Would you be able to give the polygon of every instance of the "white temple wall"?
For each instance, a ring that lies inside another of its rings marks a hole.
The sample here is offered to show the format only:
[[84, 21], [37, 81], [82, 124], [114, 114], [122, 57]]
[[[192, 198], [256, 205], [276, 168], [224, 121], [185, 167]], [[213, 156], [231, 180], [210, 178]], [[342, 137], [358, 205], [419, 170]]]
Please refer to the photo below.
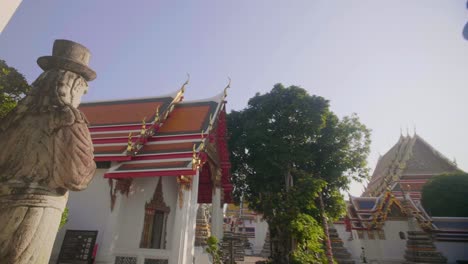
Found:
[[110, 188], [107, 180], [103, 176], [107, 169], [97, 169], [94, 178], [86, 190], [79, 192], [70, 192], [67, 207], [69, 208], [68, 221], [58, 233], [54, 245], [51, 258], [50, 263], [55, 263], [58, 257], [65, 233], [66, 229], [75, 230], [97, 230], [98, 232], [96, 243], [98, 246], [97, 260], [109, 257], [109, 250], [105, 250], [107, 245], [103, 245], [103, 239], [105, 236], [107, 226], [111, 215], [110, 204], [111, 204], [109, 192]]
[[452, 242], [434, 241], [434, 243], [438, 251], [444, 255], [448, 260], [448, 264], [455, 264], [457, 260], [468, 260], [468, 242]]
[[401, 239], [399, 233], [400, 232], [404, 232], [406, 237], [406, 233], [408, 230], [408, 221], [392, 221], [388, 220], [385, 224], [383, 228], [385, 235], [385, 239], [379, 239], [377, 232], [374, 232], [374, 239], [369, 239], [367, 232], [364, 232], [364, 239], [359, 239], [357, 232], [353, 229], [353, 240], [349, 241], [350, 233], [345, 231], [345, 226], [341, 224], [336, 224], [335, 227], [340, 237], [343, 241], [345, 246], [352, 255], [353, 259], [357, 261], [361, 259], [362, 250], [361, 247], [364, 247], [366, 256], [368, 261], [379, 261], [379, 263], [401, 263], [404, 259], [404, 253], [406, 249], [406, 239]]
[[132, 187], [128, 196], [122, 195], [118, 192], [114, 209], [111, 213], [110, 187], [108, 181], [103, 175], [108, 169], [97, 169], [94, 179], [89, 185], [87, 189], [81, 192], [71, 192], [67, 206], [69, 208], [68, 223], [58, 232], [52, 253], [50, 263], [56, 263], [66, 230], [97, 230], [98, 234], [96, 242], [98, 249], [95, 263], [114, 263], [115, 256], [139, 256], [139, 261], [145, 257], [154, 257], [168, 259], [170, 255], [170, 248], [172, 244], [172, 234], [174, 229], [179, 227], [174, 227], [175, 219], [175, 208], [177, 204], [178, 186], [175, 177], [162, 177], [164, 201], [171, 209], [167, 219], [166, 234], [166, 250], [150, 249], [139, 249], [143, 228], [145, 203], [151, 201], [159, 178], [155, 177], [134, 179]]
[[253, 249], [255, 254], [259, 254], [263, 248], [263, 246], [265, 242], [266, 236], [268, 229], [268, 225], [266, 221], [261, 220], [261, 216], [257, 216], [257, 221], [255, 224], [255, 238], [253, 244]]
[[[265, 242], [266, 234], [268, 230], [268, 225], [266, 221], [261, 221], [262, 216], [257, 215], [255, 220], [244, 220], [244, 223], [238, 226], [242, 228], [247, 227], [245, 228], [251, 227], [255, 228], [255, 237], [253, 238], [249, 237], [248, 240], [250, 244], [251, 242], [253, 252], [251, 253], [258, 254], [259, 254], [263, 248], [263, 246]], [[246, 253], [250, 253], [252, 252], [246, 251]]]
[[[174, 222], [175, 208], [177, 201], [177, 188], [176, 177], [157, 177], [140, 178], [134, 179], [132, 188], [128, 196], [123, 195], [118, 215], [119, 221], [118, 229], [119, 231], [116, 247], [113, 251], [114, 255], [125, 256], [125, 255], [134, 256], [139, 256], [139, 258], [150, 257], [155, 257], [168, 259], [169, 258], [172, 241], [172, 235], [174, 228]], [[143, 228], [145, 212], [145, 203], [151, 201], [158, 182], [160, 178], [162, 179], [163, 195], [166, 205], [170, 207], [170, 211], [166, 223], [166, 249], [147, 249], [139, 248]], [[119, 192], [118, 196], [122, 196]]]
[[[352, 259], [356, 261], [360, 259], [362, 243], [362, 240], [359, 240], [357, 236], [356, 231], [352, 231], [353, 233], [353, 239], [349, 240], [351, 233], [346, 231], [345, 226], [344, 224], [334, 224], [335, 229], [336, 229], [339, 236], [343, 242], [344, 247], [345, 247], [352, 256]], [[356, 262], [359, 263], [361, 262]]]

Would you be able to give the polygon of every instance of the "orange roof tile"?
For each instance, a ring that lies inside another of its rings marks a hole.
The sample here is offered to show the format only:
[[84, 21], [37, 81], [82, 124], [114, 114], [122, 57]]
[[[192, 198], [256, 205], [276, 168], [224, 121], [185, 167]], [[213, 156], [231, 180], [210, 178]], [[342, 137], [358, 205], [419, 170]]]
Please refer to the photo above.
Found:
[[131, 170], [140, 170], [155, 169], [176, 168], [180, 168], [187, 167], [190, 162], [191, 161], [174, 161], [170, 162], [156, 162], [134, 163], [130, 163], [122, 164], [119, 168], [115, 169], [118, 171]]
[[160, 112], [169, 105], [173, 98], [167, 97], [163, 98], [155, 98], [120, 101], [99, 102], [93, 103], [82, 103], [79, 108], [86, 116], [92, 126], [113, 125], [134, 124], [142, 122], [142, 119], [146, 117], [147, 122], [152, 121], [157, 108], [160, 107]]
[[210, 114], [214, 113], [216, 109], [217, 103], [213, 102], [203, 102], [201, 103], [197, 103], [185, 104], [177, 105], [167, 121], [161, 128], [158, 132], [158, 134], [168, 134], [191, 133], [199, 133], [203, 130], [206, 129], [209, 123]]

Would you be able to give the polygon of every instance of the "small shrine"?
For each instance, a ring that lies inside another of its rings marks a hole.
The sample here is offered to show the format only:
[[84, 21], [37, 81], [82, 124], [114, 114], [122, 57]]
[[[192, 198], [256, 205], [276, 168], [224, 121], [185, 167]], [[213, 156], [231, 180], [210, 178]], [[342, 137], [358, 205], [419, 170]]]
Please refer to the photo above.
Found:
[[335, 240], [333, 252], [337, 253], [336, 259], [341, 263], [348, 263], [343, 261], [342, 257], [348, 256], [341, 248], [338, 253], [337, 248], [344, 246], [351, 255], [349, 257], [357, 263], [364, 260], [368, 263], [454, 263], [458, 260], [464, 260], [468, 259], [466, 248], [468, 248], [468, 218], [456, 217], [431, 217], [424, 209], [420, 201], [422, 188], [425, 183], [433, 177], [442, 174], [460, 171], [456, 164], [448, 159], [418, 135], [412, 136], [401, 136], [397, 143], [384, 155], [380, 157], [369, 183], [361, 197], [349, 196], [347, 207], [346, 216], [339, 221], [334, 223], [338, 236], [331, 237]]

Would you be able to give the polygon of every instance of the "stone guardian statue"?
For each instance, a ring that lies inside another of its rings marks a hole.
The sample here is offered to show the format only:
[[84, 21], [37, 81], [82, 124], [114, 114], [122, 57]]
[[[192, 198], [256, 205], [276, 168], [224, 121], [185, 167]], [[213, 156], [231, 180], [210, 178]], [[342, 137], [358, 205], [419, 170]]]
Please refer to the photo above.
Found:
[[66, 40], [55, 40], [53, 48], [53, 55], [41, 57], [36, 62], [45, 71], [33, 82], [31, 92], [20, 101], [15, 109], [0, 121], [0, 263], [17, 264], [41, 264], [48, 263], [63, 211], [68, 198], [68, 190], [79, 191], [85, 189], [94, 176], [95, 164], [93, 160], [93, 147], [86, 118], [77, 108], [83, 95], [88, 89], [87, 82], [96, 78], [96, 73], [88, 67], [90, 53], [88, 49], [77, 43]]

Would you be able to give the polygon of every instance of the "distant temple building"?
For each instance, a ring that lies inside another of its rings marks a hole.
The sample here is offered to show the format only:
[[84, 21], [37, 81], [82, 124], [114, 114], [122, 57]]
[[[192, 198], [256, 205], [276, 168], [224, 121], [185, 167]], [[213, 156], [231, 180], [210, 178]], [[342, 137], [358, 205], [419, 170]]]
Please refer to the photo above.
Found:
[[[166, 96], [149, 98], [83, 103], [79, 109], [89, 118], [91, 135], [94, 145], [94, 154], [98, 169], [92, 182], [84, 192], [70, 192], [68, 222], [60, 231], [55, 242], [51, 263], [171, 264], [186, 264], [194, 262], [196, 252], [202, 255], [204, 251], [195, 248], [205, 244], [203, 240], [210, 234], [222, 239], [223, 233], [223, 204], [231, 202], [230, 164], [227, 146], [225, 98], [226, 90], [217, 96], [203, 100], [183, 102], [185, 84], [179, 91]], [[206, 216], [204, 209], [198, 210], [200, 204], [211, 204], [210, 220]], [[89, 240], [80, 241], [89, 234]], [[77, 262], [81, 259], [91, 262]]]
[[225, 221], [224, 230], [238, 233], [245, 234], [248, 239], [249, 246], [245, 253], [248, 255], [259, 255], [263, 249], [266, 237], [268, 230], [268, 226], [267, 221], [263, 219], [263, 215], [256, 212], [248, 208], [248, 204], [244, 202], [238, 206], [233, 204], [228, 204], [225, 215]]
[[422, 187], [428, 180], [437, 175], [460, 171], [456, 165], [436, 150], [418, 135], [411, 136], [401, 136], [398, 142], [384, 155], [380, 158], [374, 171], [369, 184], [361, 197], [355, 197], [351, 196], [347, 206], [347, 213], [345, 218], [335, 224], [331, 234], [338, 234], [331, 238], [335, 249], [335, 256], [339, 263], [359, 263], [365, 260], [368, 263], [454, 263], [458, 260], [468, 260], [468, 218], [442, 217], [432, 217], [425, 211], [420, 202]]

